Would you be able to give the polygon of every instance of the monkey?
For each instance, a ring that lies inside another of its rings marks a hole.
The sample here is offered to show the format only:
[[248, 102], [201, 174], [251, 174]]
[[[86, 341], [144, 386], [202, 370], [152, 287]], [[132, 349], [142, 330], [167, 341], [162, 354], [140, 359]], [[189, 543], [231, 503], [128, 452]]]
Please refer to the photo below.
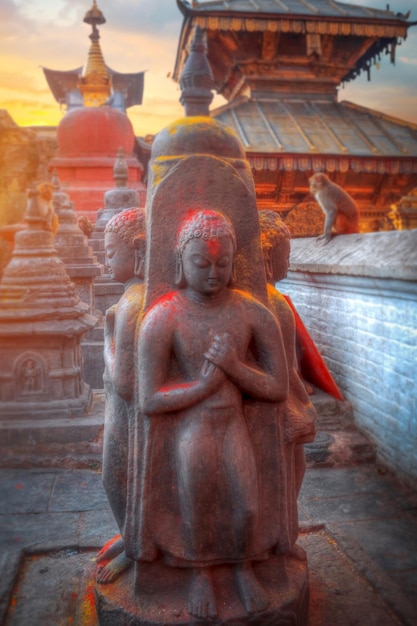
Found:
[[42, 183], [37, 185], [38, 199], [38, 205], [40, 210], [40, 214], [45, 223], [45, 229], [51, 231], [55, 235], [58, 229], [59, 225], [58, 219], [54, 211], [52, 202], [53, 196], [53, 186], [48, 183]]
[[87, 216], [79, 216], [77, 219], [77, 224], [80, 229], [83, 233], [88, 239], [90, 237], [94, 229], [94, 226]]
[[350, 234], [359, 232], [359, 210], [355, 202], [349, 194], [340, 186], [332, 181], [323, 173], [317, 173], [309, 178], [310, 191], [314, 196], [325, 215], [324, 233], [316, 239], [323, 240], [325, 244], [329, 242], [334, 234]]

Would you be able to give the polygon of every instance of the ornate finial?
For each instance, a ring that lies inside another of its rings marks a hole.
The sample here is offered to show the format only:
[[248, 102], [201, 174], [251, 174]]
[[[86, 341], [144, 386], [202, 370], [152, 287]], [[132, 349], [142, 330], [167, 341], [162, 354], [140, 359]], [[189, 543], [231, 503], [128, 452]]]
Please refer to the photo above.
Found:
[[209, 116], [209, 106], [213, 98], [212, 90], [214, 87], [214, 81], [212, 72], [207, 57], [207, 40], [206, 33], [198, 26], [196, 26], [193, 40], [190, 47], [189, 55], [185, 64], [180, 80], [180, 85], [182, 93], [180, 100], [184, 107], [186, 116]]
[[100, 25], [106, 23], [103, 13], [97, 8], [96, 0], [93, 0], [93, 4], [91, 10], [87, 11], [84, 17], [83, 21], [88, 24], [92, 25], [92, 32], [90, 35], [90, 40], [97, 42], [100, 37], [97, 25]]
[[113, 170], [114, 175], [113, 176], [115, 183], [115, 187], [126, 187], [127, 182], [128, 178], [128, 167], [125, 159], [123, 147], [119, 147], [116, 158]]
[[112, 89], [111, 80], [111, 76], [105, 63], [99, 42], [100, 37], [97, 25], [106, 23], [106, 21], [102, 13], [98, 8], [95, 0], [94, 0], [92, 9], [86, 13], [83, 21], [92, 26], [92, 32], [89, 36], [92, 42], [88, 53], [87, 62], [80, 77], [78, 86], [82, 94], [84, 106], [100, 106], [104, 104], [111, 94]]

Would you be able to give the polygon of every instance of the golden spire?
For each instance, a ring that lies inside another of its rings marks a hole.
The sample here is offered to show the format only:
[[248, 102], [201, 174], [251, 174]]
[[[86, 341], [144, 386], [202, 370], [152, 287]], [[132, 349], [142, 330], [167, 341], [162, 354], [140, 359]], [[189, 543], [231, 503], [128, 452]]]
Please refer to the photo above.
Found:
[[111, 76], [106, 66], [99, 42], [100, 35], [97, 26], [106, 22], [103, 14], [98, 8], [95, 0], [93, 0], [93, 7], [86, 13], [83, 21], [92, 26], [92, 33], [89, 35], [91, 43], [86, 64], [80, 77], [78, 86], [82, 94], [84, 106], [100, 106], [106, 102], [112, 92]]

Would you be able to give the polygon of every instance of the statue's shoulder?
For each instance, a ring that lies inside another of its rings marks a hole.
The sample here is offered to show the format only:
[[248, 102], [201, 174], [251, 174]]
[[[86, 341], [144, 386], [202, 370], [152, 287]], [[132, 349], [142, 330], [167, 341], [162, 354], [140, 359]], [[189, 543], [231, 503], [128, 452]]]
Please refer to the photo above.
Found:
[[291, 314], [291, 308], [285, 298], [283, 294], [272, 285], [268, 284], [267, 289], [268, 297], [268, 301], [271, 308], [280, 312], [285, 313], [289, 311]]
[[249, 292], [235, 289], [233, 289], [232, 292], [234, 301], [237, 306], [244, 306], [249, 312], [251, 311], [255, 314], [263, 314], [269, 317], [270, 313], [269, 308], [257, 298]]
[[144, 285], [140, 283], [131, 285], [121, 296], [118, 302], [118, 311], [123, 309], [128, 310], [132, 309], [137, 310], [142, 307], [145, 293]]
[[148, 324], [159, 323], [167, 324], [175, 316], [175, 312], [179, 312], [182, 307], [182, 298], [180, 292], [175, 291], [165, 294], [153, 303], [151, 307], [146, 312], [144, 318], [144, 323]]

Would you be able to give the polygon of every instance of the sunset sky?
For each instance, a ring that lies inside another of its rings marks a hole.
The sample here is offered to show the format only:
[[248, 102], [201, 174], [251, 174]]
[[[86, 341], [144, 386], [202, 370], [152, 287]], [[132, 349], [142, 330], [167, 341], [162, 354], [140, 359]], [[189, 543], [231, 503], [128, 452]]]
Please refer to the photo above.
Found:
[[[0, 108], [7, 110], [18, 125], [57, 125], [63, 114], [51, 93], [40, 66], [61, 70], [69, 70], [83, 65], [87, 57], [91, 27], [83, 23], [84, 13], [92, 7], [92, 0], [0, 0]], [[100, 27], [100, 42], [106, 64], [118, 72], [133, 72], [146, 70], [143, 105], [127, 109], [137, 135], [157, 132], [182, 114], [182, 108], [178, 102], [179, 88], [167, 75], [173, 70], [182, 18], [175, 0], [98, 0], [97, 4], [108, 22]], [[372, 67], [372, 79], [369, 83], [364, 75], [339, 92], [339, 100], [348, 100], [417, 124], [417, 25], [409, 29], [408, 39], [398, 48], [396, 65], [392, 66], [386, 56], [378, 69]], [[417, 21], [417, 0], [391, 0], [391, 10], [405, 13], [411, 8], [411, 20]], [[382, 9], [386, 8], [387, 0], [351, 0], [350, 4], [363, 5]], [[217, 97], [212, 107], [224, 103], [222, 97]]]

